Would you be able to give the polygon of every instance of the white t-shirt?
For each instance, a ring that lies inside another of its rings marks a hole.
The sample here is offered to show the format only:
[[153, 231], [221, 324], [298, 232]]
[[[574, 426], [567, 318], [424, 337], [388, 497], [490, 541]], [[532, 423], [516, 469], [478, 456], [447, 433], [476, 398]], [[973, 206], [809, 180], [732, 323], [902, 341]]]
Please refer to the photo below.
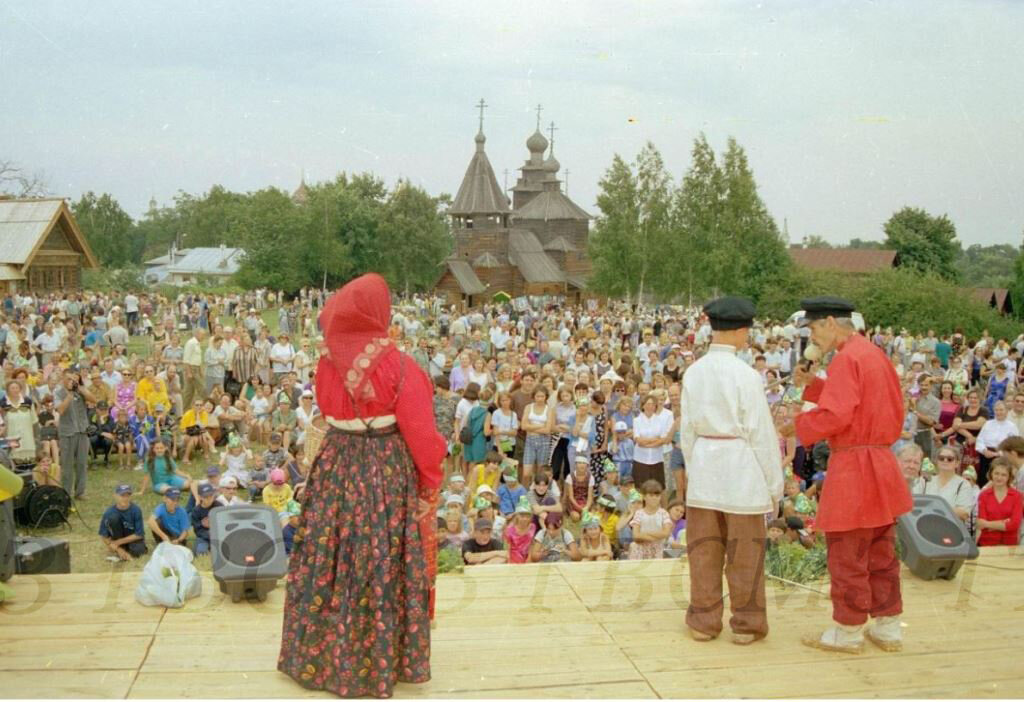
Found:
[[258, 395], [253, 397], [250, 403], [250, 411], [254, 417], [263, 418], [270, 415], [270, 398], [260, 395]]
[[125, 308], [126, 313], [137, 313], [139, 310], [139, 301], [137, 297], [132, 294], [127, 294], [124, 300]]
[[283, 344], [279, 342], [273, 345], [270, 350], [269, 357], [272, 362], [272, 368], [274, 373], [285, 373], [291, 371], [295, 354], [294, 350], [290, 344]]

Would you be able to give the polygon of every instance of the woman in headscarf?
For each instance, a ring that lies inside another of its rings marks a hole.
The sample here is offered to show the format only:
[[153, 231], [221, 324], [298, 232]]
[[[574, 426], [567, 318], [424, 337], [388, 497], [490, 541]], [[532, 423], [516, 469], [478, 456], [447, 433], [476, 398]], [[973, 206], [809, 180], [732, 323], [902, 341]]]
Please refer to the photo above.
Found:
[[309, 689], [326, 690], [343, 697], [391, 697], [396, 682], [421, 683], [430, 680], [430, 619], [436, 556], [432, 525], [446, 444], [434, 427], [432, 385], [427, 375], [388, 338], [391, 293], [381, 276], [369, 273], [348, 283], [328, 301], [321, 316], [326, 350], [316, 370], [316, 400], [329, 426], [309, 473], [295, 547], [290, 561], [279, 669]]

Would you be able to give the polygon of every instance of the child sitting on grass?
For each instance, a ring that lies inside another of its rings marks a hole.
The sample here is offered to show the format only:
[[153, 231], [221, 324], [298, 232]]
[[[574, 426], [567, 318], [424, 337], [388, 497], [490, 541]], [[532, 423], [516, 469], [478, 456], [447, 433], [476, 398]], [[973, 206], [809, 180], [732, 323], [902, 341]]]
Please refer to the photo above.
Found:
[[662, 486], [655, 480], [647, 480], [643, 486], [643, 508], [636, 511], [629, 523], [632, 530], [633, 541], [630, 545], [629, 560], [656, 559], [662, 558], [664, 545], [672, 529], [672, 521], [667, 511], [661, 507]]
[[285, 473], [282, 468], [275, 468], [270, 473], [270, 484], [264, 487], [262, 493], [262, 502], [280, 512], [284, 512], [287, 508], [288, 503], [292, 500], [294, 495], [292, 487], [287, 483]]
[[163, 495], [168, 488], [187, 489], [191, 486], [191, 476], [179, 470], [175, 462], [168, 454], [168, 448], [163, 441], [156, 441], [152, 445], [144, 467], [144, 473], [142, 485], [139, 492], [144, 494], [147, 488], [151, 485], [154, 492]]
[[508, 549], [508, 562], [517, 564], [526, 563], [529, 559], [529, 549], [537, 530], [533, 522], [533, 512], [528, 498], [524, 495], [519, 500], [509, 525], [504, 530], [504, 541]]
[[572, 475], [566, 479], [566, 488], [564, 494], [566, 512], [573, 522], [579, 522], [584, 511], [589, 511], [593, 503], [594, 487], [594, 478], [589, 469], [589, 459], [582, 455], [577, 455], [574, 464], [574, 470]]
[[492, 523], [492, 530], [494, 537], [500, 541], [501, 536], [503, 535], [506, 524], [506, 518], [498, 513], [492, 502], [484, 497], [477, 497], [474, 503], [474, 508], [468, 516], [470, 520], [474, 523], [479, 519], [486, 519]]
[[609, 495], [603, 495], [596, 500], [595, 509], [595, 515], [598, 519], [603, 533], [606, 535], [613, 551], [613, 557], [617, 558], [619, 554], [618, 533], [618, 527], [619, 517], [617, 512], [615, 500]]
[[492, 450], [486, 454], [484, 463], [477, 465], [472, 472], [469, 483], [469, 490], [471, 494], [475, 493], [481, 485], [488, 485], [496, 493], [501, 477], [501, 468], [504, 456], [498, 452]]
[[285, 511], [281, 513], [282, 525], [282, 532], [285, 549], [286, 554], [291, 554], [297, 537], [297, 532], [300, 522], [301, 508], [298, 502], [290, 500], [287, 505]]
[[582, 533], [579, 547], [583, 561], [607, 561], [612, 559], [613, 552], [609, 539], [603, 531], [598, 517], [590, 512], [585, 512], [582, 518]]
[[[518, 483], [518, 471], [515, 465], [509, 464], [503, 468], [503, 474], [504, 482], [498, 487], [497, 492], [499, 500], [499, 510], [502, 516], [508, 517], [514, 513], [520, 498], [526, 497], [527, 493], [526, 489]], [[501, 533], [495, 525], [495, 533]]]
[[668, 510], [669, 515], [672, 522], [672, 530], [669, 537], [665, 552], [666, 557], [678, 557], [682, 555], [686, 552], [686, 536], [685, 529], [686, 525], [685, 512], [685, 502], [680, 498], [676, 498], [669, 503]]

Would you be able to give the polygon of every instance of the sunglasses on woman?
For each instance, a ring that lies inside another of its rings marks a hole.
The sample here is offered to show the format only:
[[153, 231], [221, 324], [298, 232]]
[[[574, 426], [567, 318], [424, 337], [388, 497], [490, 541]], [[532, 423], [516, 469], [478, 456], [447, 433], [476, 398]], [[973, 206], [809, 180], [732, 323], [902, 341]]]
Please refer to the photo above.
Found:
[[939, 461], [955, 461], [957, 457], [950, 455], [941, 455], [937, 457], [938, 462]]

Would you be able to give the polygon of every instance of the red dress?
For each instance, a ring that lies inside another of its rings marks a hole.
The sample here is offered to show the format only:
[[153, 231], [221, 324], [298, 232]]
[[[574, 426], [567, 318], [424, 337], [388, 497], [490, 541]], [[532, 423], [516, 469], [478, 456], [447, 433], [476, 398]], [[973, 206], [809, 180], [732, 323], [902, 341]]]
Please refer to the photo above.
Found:
[[891, 363], [880, 350], [858, 333], [846, 340], [832, 361], [816, 408], [798, 415], [795, 421], [797, 434], [802, 445], [809, 446], [826, 438], [831, 448], [826, 480], [817, 517], [817, 529], [821, 531], [840, 531], [889, 525], [912, 508], [912, 498], [890, 446], [899, 439], [904, 418], [903, 400], [898, 377]]
[[1019, 530], [1024, 510], [1021, 493], [1010, 486], [1002, 502], [997, 500], [993, 489], [989, 488], [981, 491], [978, 498], [978, 518], [997, 522], [1004, 519], [1009, 519], [1006, 530], [1002, 531], [985, 529], [981, 531], [978, 542], [978, 546], [1007, 545], [1015, 546], [1019, 542]]

